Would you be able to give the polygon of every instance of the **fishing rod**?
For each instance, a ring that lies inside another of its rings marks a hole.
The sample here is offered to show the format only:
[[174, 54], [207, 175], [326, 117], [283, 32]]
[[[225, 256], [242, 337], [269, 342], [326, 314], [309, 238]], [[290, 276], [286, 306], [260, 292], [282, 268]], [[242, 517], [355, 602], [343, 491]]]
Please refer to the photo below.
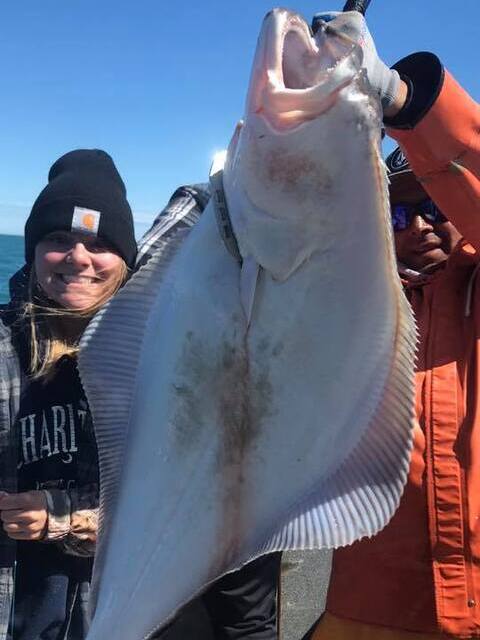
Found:
[[357, 11], [363, 15], [364, 15], [371, 1], [372, 0], [347, 0], [347, 1], [343, 9], [343, 12], [353, 11]]
[[[363, 15], [364, 15], [371, 1], [372, 0], [347, 0], [346, 4], [344, 5], [343, 12], [353, 11], [357, 11]], [[314, 17], [312, 21], [311, 28], [314, 35], [323, 23], [324, 26], [324, 21], [320, 15]]]

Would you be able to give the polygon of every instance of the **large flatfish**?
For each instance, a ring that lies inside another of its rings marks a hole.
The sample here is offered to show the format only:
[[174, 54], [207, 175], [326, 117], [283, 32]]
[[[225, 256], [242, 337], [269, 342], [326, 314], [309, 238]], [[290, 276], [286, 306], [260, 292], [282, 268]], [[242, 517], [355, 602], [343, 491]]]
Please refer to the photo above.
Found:
[[333, 548], [376, 533], [386, 525], [398, 506], [408, 470], [413, 412], [414, 320], [398, 279], [392, 238], [386, 176], [380, 152], [380, 110], [363, 71], [360, 50], [347, 38], [325, 27], [314, 40], [303, 18], [284, 9], [267, 14], [260, 34], [243, 123], [237, 127], [223, 164], [218, 160], [212, 175], [214, 195], [193, 231], [178, 230], [97, 317], [87, 331], [81, 344], [80, 370], [95, 422], [100, 455], [102, 524], [94, 578], [94, 617], [88, 640], [136, 640], [163, 626], [182, 605], [216, 578], [261, 554], [281, 549]]

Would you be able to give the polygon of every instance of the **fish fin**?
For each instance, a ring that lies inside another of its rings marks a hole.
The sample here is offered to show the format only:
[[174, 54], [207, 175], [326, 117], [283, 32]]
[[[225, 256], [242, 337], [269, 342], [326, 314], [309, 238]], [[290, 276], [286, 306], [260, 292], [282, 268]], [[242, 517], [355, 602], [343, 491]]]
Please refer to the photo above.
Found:
[[408, 475], [415, 420], [414, 401], [414, 378], [412, 364], [415, 360], [417, 341], [416, 325], [408, 302], [400, 289], [398, 299], [398, 322], [395, 340], [395, 353], [383, 391], [382, 398], [365, 434], [351, 454], [336, 471], [322, 485], [311, 492], [308, 498], [291, 510], [286, 524], [270, 538], [261, 553], [292, 549], [336, 548], [350, 544], [358, 539], [375, 535], [388, 523], [398, 507]]
[[243, 260], [240, 276], [240, 300], [246, 316], [247, 327], [249, 326], [253, 309], [255, 294], [260, 266], [251, 255]]
[[[146, 326], [149, 320], [151, 308], [171, 261], [191, 229], [183, 227], [171, 233], [167, 239], [157, 241], [158, 249], [106, 306], [96, 315], [87, 328], [80, 342], [79, 369], [81, 380], [87, 396], [93, 419], [98, 449], [100, 473], [100, 506], [99, 539], [95, 558], [96, 576], [101, 574], [108, 537], [107, 532], [115, 509], [126, 439], [128, 431], [130, 414], [136, 383], [136, 375]], [[94, 611], [97, 589], [93, 583], [93, 606]], [[105, 357], [105, 353], [111, 353], [112, 357]]]

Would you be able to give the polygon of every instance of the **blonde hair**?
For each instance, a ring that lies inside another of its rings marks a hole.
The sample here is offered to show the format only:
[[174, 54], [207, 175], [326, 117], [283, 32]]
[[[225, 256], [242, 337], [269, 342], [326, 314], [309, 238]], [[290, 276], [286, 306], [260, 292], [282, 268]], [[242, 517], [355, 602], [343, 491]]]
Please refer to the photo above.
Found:
[[47, 381], [54, 372], [56, 363], [64, 356], [76, 357], [78, 350], [78, 344], [82, 334], [91, 319], [113, 296], [126, 281], [129, 271], [126, 263], [122, 260], [120, 269], [117, 277], [111, 280], [98, 300], [90, 307], [79, 310], [53, 307], [41, 289], [33, 265], [30, 272], [27, 301], [23, 305], [23, 316], [28, 321], [30, 330], [30, 357], [29, 374], [33, 379], [43, 378]]

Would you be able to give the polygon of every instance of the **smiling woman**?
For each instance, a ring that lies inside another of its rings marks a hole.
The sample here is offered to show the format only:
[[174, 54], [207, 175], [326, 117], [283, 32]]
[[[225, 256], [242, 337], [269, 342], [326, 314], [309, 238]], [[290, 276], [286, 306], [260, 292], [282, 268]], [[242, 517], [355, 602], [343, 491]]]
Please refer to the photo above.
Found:
[[[0, 430], [9, 436], [0, 443], [0, 487], [0, 517], [3, 530], [0, 560], [7, 569], [0, 577], [0, 639], [13, 637], [17, 640], [33, 640], [37, 638], [83, 640], [87, 631], [86, 607], [97, 531], [98, 473], [97, 451], [90, 412], [77, 372], [76, 359], [78, 341], [91, 317], [123, 284], [136, 255], [132, 216], [124, 184], [110, 156], [101, 150], [75, 150], [61, 157], [50, 169], [48, 183], [35, 201], [25, 227], [25, 267], [12, 279], [13, 297], [9, 304], [0, 308], [0, 377], [3, 383], [0, 401]], [[15, 584], [12, 590], [14, 564], [16, 568]], [[12, 608], [9, 594], [13, 592], [14, 601]], [[10, 635], [1, 635], [8, 626]]]
[[118, 253], [113, 250], [103, 241], [87, 232], [52, 232], [38, 243], [35, 252], [35, 272], [39, 286], [49, 298], [67, 309], [85, 310], [112, 296], [125, 278], [125, 263]]

